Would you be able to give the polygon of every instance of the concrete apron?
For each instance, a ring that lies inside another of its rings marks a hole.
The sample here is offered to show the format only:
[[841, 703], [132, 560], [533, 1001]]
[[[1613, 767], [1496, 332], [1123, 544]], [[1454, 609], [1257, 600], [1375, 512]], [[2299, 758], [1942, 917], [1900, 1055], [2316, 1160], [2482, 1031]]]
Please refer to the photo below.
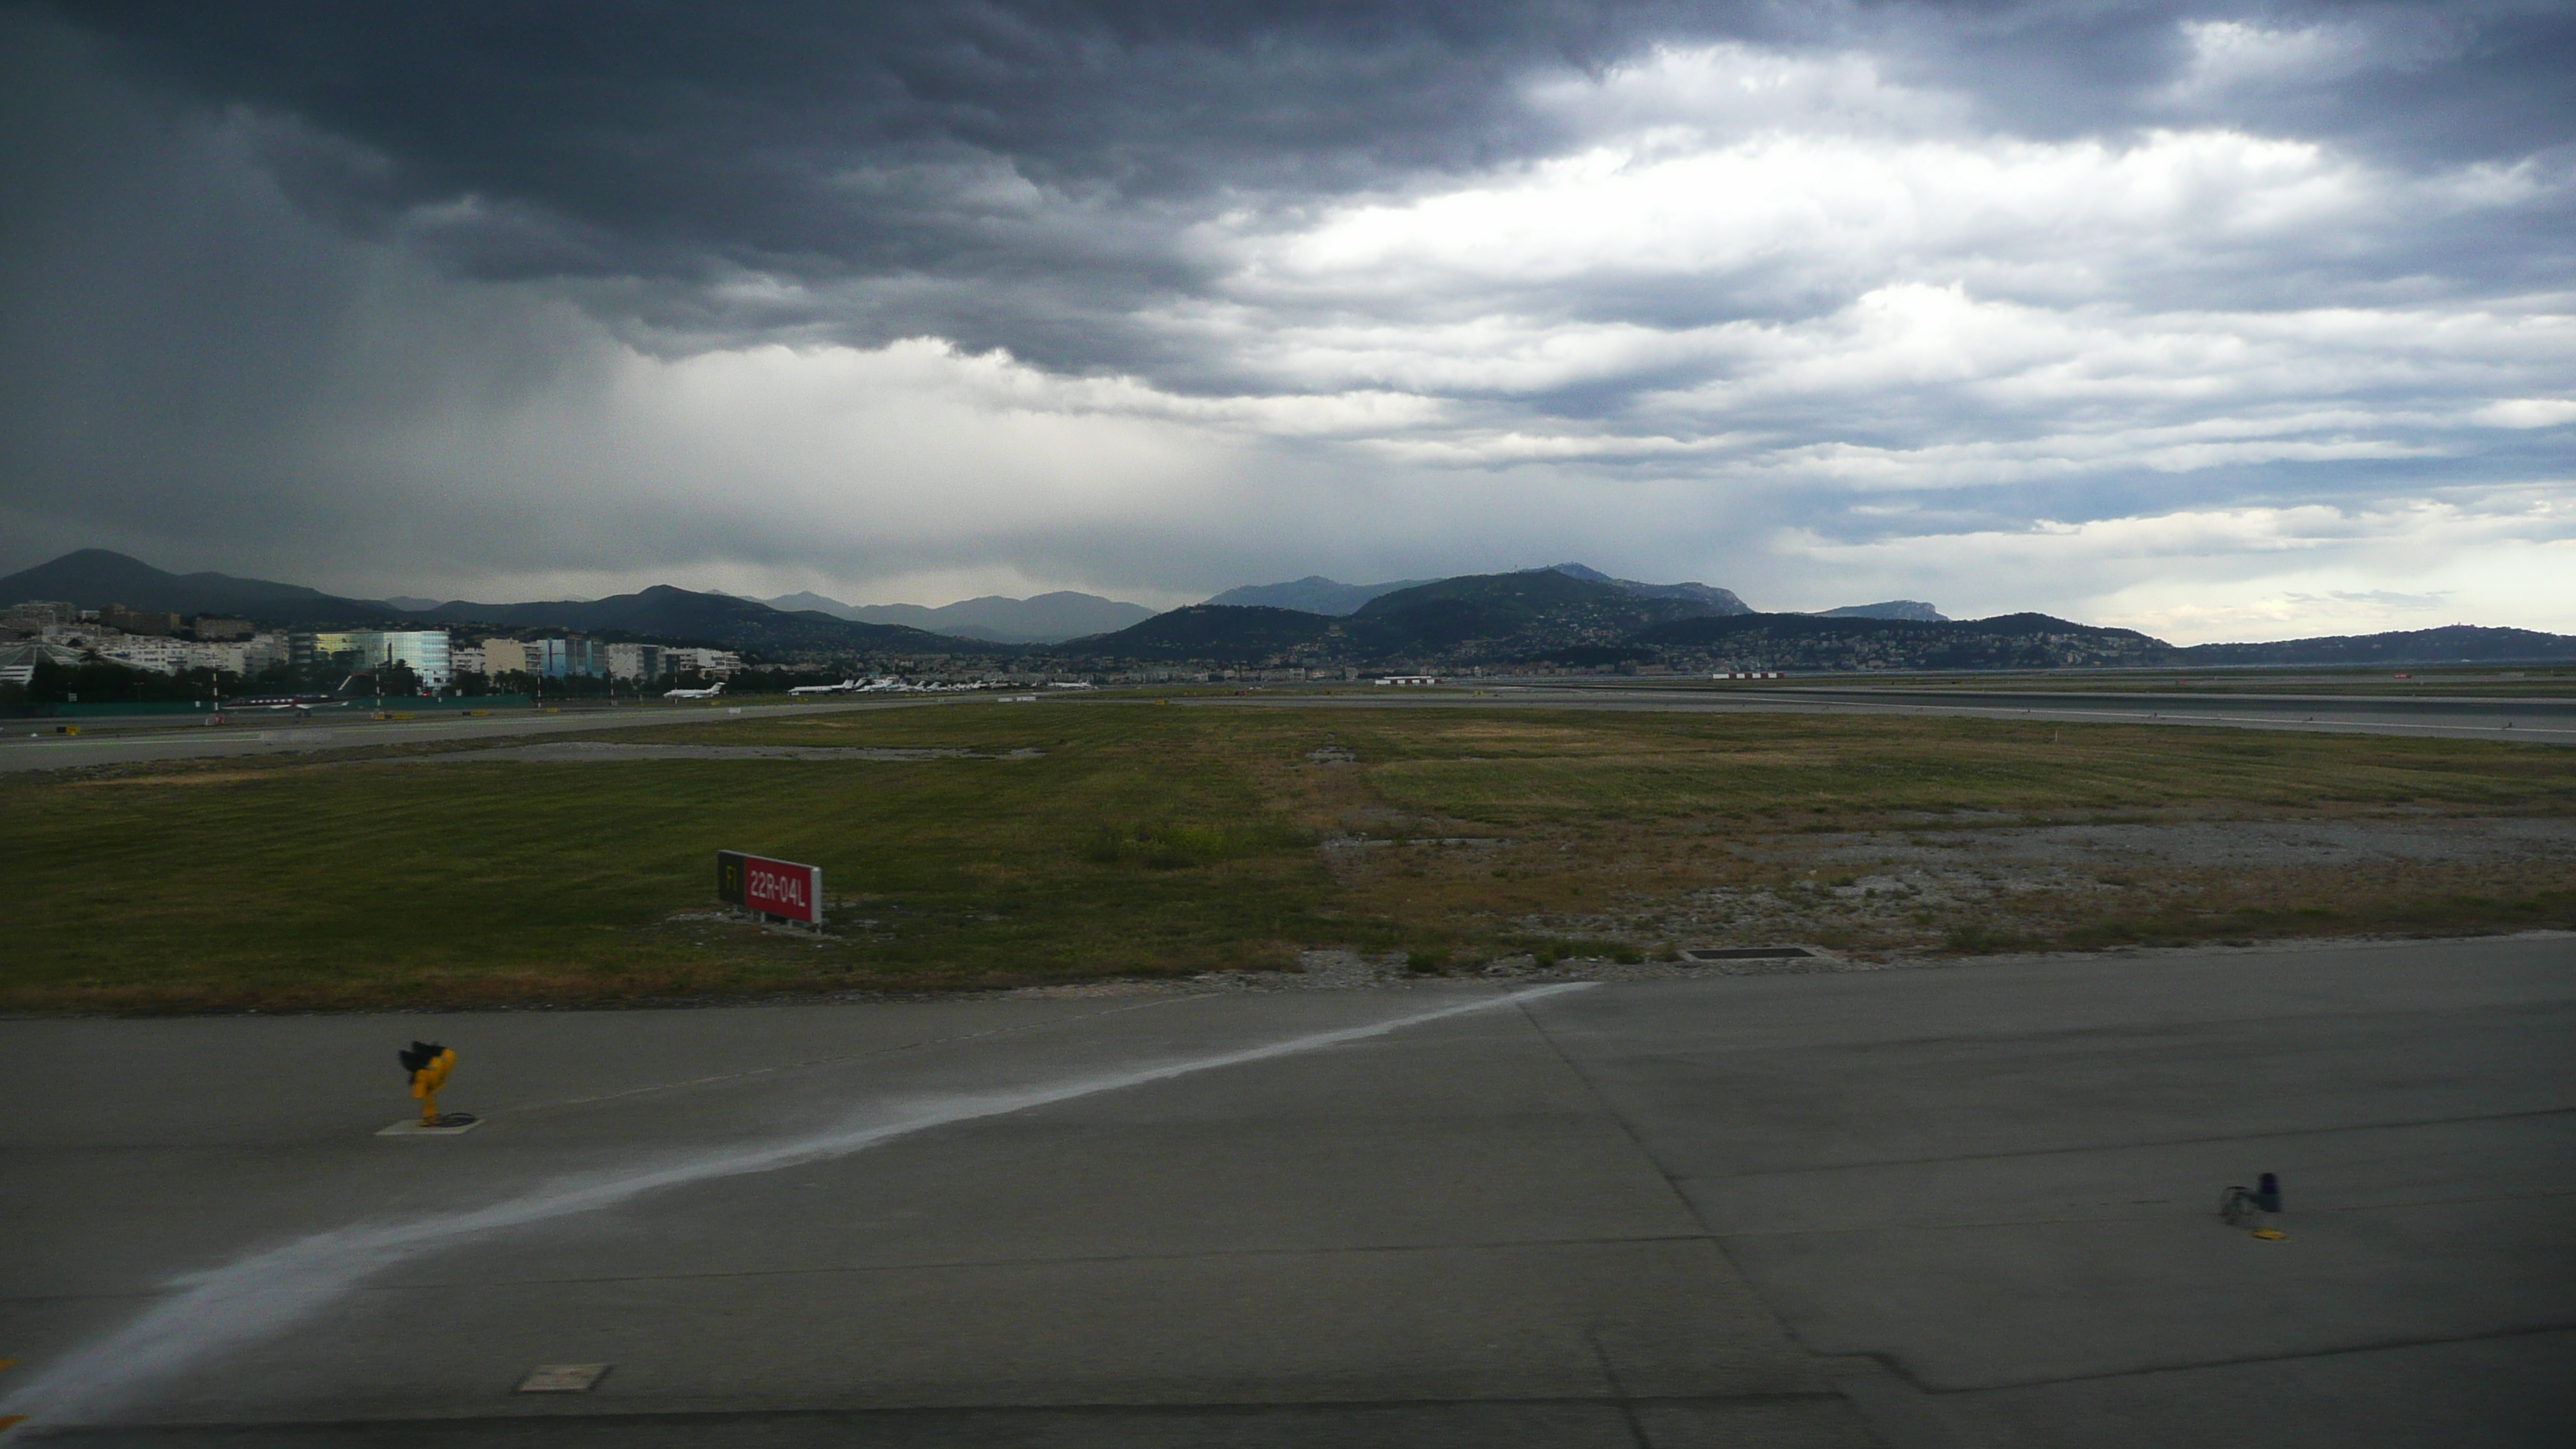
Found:
[[[1294, 994], [1122, 1003], [1041, 1002], [449, 1017], [434, 1026], [465, 1055], [447, 1096], [486, 1125], [451, 1142], [377, 1142], [389, 1091], [346, 1082], [353, 1111], [324, 1107], [367, 1046], [406, 1038], [407, 1019], [4, 1024], [19, 1061], [86, 1069], [102, 1097], [55, 1124], [39, 1244], [55, 1294], [17, 1298], [6, 1311], [24, 1390], [172, 1296], [169, 1275], [287, 1248], [241, 1278], [246, 1296], [199, 1304], [212, 1336], [132, 1372], [167, 1343], [125, 1343], [92, 1389], [35, 1403], [38, 1431], [79, 1443], [422, 1443], [743, 1442], [1869, 1444], [1848, 1388], [1893, 1428], [1906, 1412], [1867, 1360], [1820, 1359], [1792, 1341], [1662, 1173], [1523, 1008], [1479, 986]], [[172, 1124], [153, 1074], [202, 1050], [285, 1063], [270, 1124]], [[347, 1280], [278, 1310], [271, 1291], [315, 1265], [312, 1234], [355, 1224], [380, 1232], [326, 1272]], [[417, 1246], [400, 1227], [587, 1192], [594, 1201]], [[515, 1394], [537, 1365], [613, 1365], [584, 1393]], [[952, 1121], [802, 1158], [792, 1147], [958, 1110]], [[789, 1144], [778, 1161], [703, 1173], [766, 1145]], [[115, 1226], [83, 1225], [83, 1196]]]

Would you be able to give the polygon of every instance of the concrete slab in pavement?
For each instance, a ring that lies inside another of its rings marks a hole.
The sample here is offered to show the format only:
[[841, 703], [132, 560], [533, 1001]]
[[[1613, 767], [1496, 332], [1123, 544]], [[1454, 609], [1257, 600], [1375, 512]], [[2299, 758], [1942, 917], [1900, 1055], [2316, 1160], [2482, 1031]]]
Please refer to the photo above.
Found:
[[[1727, 988], [1722, 1009], [1695, 983], [1641, 985], [1532, 1008], [1804, 1344], [1823, 1353], [1880, 1358], [1929, 1393], [1968, 1443], [2042, 1445], [2564, 1443], [2576, 1420], [2576, 1024], [2576, 941], [2561, 937], [2239, 954], [2046, 961], [1864, 976], [1753, 978]], [[2269, 1169], [2284, 1179], [2286, 1241], [2260, 1242], [2215, 1220], [2216, 1193]]]
[[[0, 1021], [0, 1152], [0, 1345], [47, 1441], [84, 1445], [965, 1444], [2366, 1444], [2559, 1442], [2576, 1376], [2576, 1275], [2569, 1268], [2576, 952], [2563, 937], [1616, 985], [1504, 1002], [1488, 988], [467, 1016]], [[392, 1049], [417, 1034], [461, 1048], [451, 1102], [489, 1124], [454, 1140], [375, 1139], [403, 1103]], [[2215, 1188], [2269, 1167], [2286, 1178], [2290, 1239], [2260, 1244], [2214, 1221]], [[122, 1376], [84, 1399], [51, 1392], [82, 1352], [125, 1333]], [[415, 1244], [380, 1230], [535, 1202], [573, 1205]], [[513, 1395], [536, 1363], [615, 1363], [589, 1394]], [[211, 1307], [203, 1342], [136, 1341], [132, 1326], [188, 1301]], [[285, 1249], [211, 1301], [187, 1279]], [[881, 1125], [938, 1124], [846, 1146]]]

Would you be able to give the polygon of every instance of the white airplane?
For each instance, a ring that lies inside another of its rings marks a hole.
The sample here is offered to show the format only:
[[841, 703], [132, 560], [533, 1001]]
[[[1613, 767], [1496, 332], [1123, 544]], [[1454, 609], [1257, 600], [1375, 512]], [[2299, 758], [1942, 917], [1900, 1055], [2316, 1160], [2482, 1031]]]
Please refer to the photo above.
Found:
[[721, 695], [725, 688], [725, 682], [719, 681], [713, 685], [702, 689], [685, 689], [677, 688], [666, 692], [664, 698], [676, 700], [711, 700]]
[[846, 679], [837, 684], [792, 687], [788, 692], [790, 696], [817, 696], [860, 692], [864, 687], [856, 680]]

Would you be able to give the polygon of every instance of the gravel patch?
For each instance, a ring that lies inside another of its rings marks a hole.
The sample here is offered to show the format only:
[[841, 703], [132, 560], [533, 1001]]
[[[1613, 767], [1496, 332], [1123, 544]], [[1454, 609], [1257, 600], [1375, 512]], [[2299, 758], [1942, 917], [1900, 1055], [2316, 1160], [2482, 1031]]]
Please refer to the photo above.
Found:
[[2556, 856], [2576, 858], [2576, 819], [2512, 818], [2459, 820], [2238, 821], [2074, 825], [1945, 832], [1888, 832], [1812, 838], [1812, 857], [1843, 864], [1899, 863], [1950, 866], [1964, 859], [2088, 868], [2125, 861], [2199, 866], [2265, 868], [2383, 863], [2456, 863]]

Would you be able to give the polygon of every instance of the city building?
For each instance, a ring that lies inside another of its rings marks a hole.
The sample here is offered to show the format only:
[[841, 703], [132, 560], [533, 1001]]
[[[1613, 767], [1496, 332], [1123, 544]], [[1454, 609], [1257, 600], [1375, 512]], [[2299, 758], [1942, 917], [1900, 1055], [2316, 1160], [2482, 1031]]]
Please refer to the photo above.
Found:
[[228, 641], [249, 639], [256, 632], [254, 623], [247, 619], [200, 616], [194, 621], [193, 630], [196, 638], [202, 641]]
[[488, 673], [486, 666], [487, 656], [484, 647], [480, 645], [451, 645], [451, 667], [457, 675], [479, 675]]
[[290, 657], [298, 669], [312, 669], [328, 666], [354, 673], [369, 673], [398, 662], [409, 667], [425, 689], [442, 689], [454, 681], [449, 634], [445, 630], [425, 631], [359, 631], [324, 633], [298, 633], [290, 636]]
[[36, 634], [53, 625], [69, 625], [79, 622], [79, 611], [72, 603], [53, 601], [24, 601], [0, 611], [0, 627]]
[[535, 673], [535, 667], [530, 655], [529, 646], [523, 641], [496, 637], [486, 639], [481, 647], [485, 674], [494, 676], [517, 673]]
[[612, 678], [624, 680], [649, 680], [657, 678], [664, 672], [663, 659], [667, 651], [661, 645], [621, 642], [608, 644], [606, 648], [607, 673]]
[[182, 624], [179, 614], [128, 609], [120, 604], [111, 604], [99, 611], [99, 621], [103, 626], [131, 634], [158, 635], [174, 635], [180, 631]]
[[190, 652], [195, 646], [189, 641], [154, 634], [127, 634], [100, 644], [96, 647], [101, 658], [133, 668], [164, 674], [176, 674], [192, 666]]
[[597, 641], [578, 637], [533, 640], [529, 645], [532, 657], [532, 671], [547, 678], [600, 677], [607, 673], [605, 647]]
[[733, 651], [702, 648], [666, 648], [661, 651], [665, 674], [692, 673], [719, 676], [728, 676], [741, 670], [743, 665], [739, 654]]
[[26, 671], [26, 676], [15, 681], [21, 683], [31, 682], [34, 667], [41, 663], [67, 667], [76, 667], [83, 662], [78, 650], [57, 643], [33, 639], [0, 644], [0, 668]]

